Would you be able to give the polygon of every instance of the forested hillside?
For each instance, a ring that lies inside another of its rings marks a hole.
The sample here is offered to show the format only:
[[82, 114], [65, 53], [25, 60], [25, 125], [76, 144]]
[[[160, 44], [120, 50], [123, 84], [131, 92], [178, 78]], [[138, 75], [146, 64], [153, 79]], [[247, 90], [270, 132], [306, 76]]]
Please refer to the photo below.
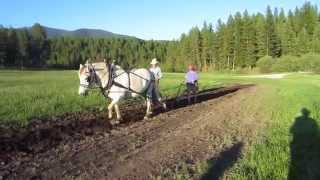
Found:
[[83, 28], [81, 29], [77, 29], [73, 31], [63, 30], [65, 29], [59, 29], [48, 27], [43, 26], [48, 38], [67, 37], [84, 37], [103, 38], [134, 38], [134, 37], [117, 34], [108, 31], [97, 29], [89, 29]]
[[15, 66], [22, 67], [26, 66], [47, 67], [55, 66], [62, 67], [77, 67], [79, 63], [84, 62], [87, 58], [96, 59], [117, 59], [120, 64], [127, 68], [139, 66], [147, 66], [151, 58], [156, 57], [162, 62], [163, 68], [167, 71], [181, 71], [185, 70], [186, 65], [190, 63], [196, 64], [202, 71], [221, 70], [233, 70], [243, 68], [252, 68], [256, 66], [259, 59], [265, 56], [276, 58], [284, 56], [297, 57], [307, 54], [320, 54], [320, 16], [317, 7], [307, 2], [302, 7], [286, 12], [282, 9], [272, 9], [268, 6], [265, 13], [249, 14], [246, 10], [242, 13], [238, 12], [234, 15], [230, 15], [226, 22], [219, 20], [215, 25], [205, 22], [201, 28], [194, 27], [186, 34], [182, 34], [179, 40], [175, 41], [146, 41], [133, 38], [98, 38], [64, 37], [49, 39], [40, 24], [35, 24], [30, 30], [24, 29], [0, 28], [0, 66]]
[[68, 37], [70, 36], [48, 39], [44, 28], [39, 24], [34, 24], [31, 29], [26, 29], [0, 28], [0, 66], [21, 68], [26, 67], [50, 67], [73, 68], [78, 67], [79, 63], [83, 63], [89, 58], [96, 61], [116, 59], [120, 64], [126, 68], [130, 68], [138, 66], [147, 66], [148, 62], [154, 57], [156, 57], [163, 61], [166, 57], [166, 47], [169, 42], [163, 41], [145, 41], [135, 38], [129, 38], [126, 36], [123, 38], [104, 38], [80, 37]]

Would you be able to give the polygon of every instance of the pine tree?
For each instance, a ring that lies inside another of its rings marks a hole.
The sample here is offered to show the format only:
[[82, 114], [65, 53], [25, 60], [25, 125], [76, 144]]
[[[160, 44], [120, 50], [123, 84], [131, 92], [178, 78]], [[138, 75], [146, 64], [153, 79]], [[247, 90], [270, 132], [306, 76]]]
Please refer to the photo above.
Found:
[[274, 57], [279, 57], [281, 52], [280, 49], [281, 51], [280, 41], [276, 33], [276, 30], [275, 19], [272, 13], [270, 6], [267, 7], [266, 20], [266, 24], [267, 48], [267, 55]]
[[287, 23], [282, 24], [281, 29], [281, 41], [282, 55], [297, 55], [297, 38], [295, 37], [295, 33], [292, 27], [289, 22], [285, 22]]
[[247, 23], [246, 33], [248, 34], [247, 37], [247, 45], [246, 58], [247, 56], [246, 62], [246, 66], [250, 67], [250, 68], [254, 67], [258, 59], [257, 52], [258, 54], [257, 37], [257, 32], [255, 28], [254, 18], [248, 18], [246, 23]]
[[235, 26], [234, 26], [235, 44], [234, 53], [234, 57], [232, 61], [232, 70], [235, 70], [236, 65], [237, 66], [242, 67], [240, 66], [244, 66], [245, 57], [244, 56], [245, 52], [245, 48], [244, 43], [245, 45], [245, 40], [243, 32], [243, 22], [242, 17], [240, 12], [237, 12], [235, 15], [234, 20]]
[[189, 34], [190, 38], [191, 54], [191, 62], [189, 62], [196, 65], [200, 68], [198, 69], [202, 69], [201, 58], [201, 50], [202, 52], [201, 45], [201, 38], [200, 31], [198, 27], [193, 27], [195, 28], [192, 28]]
[[256, 45], [256, 38], [254, 26], [253, 22], [250, 17], [247, 11], [247, 9], [243, 14], [243, 45], [242, 49], [244, 54], [244, 62], [242, 66], [249, 67], [253, 67], [257, 59], [256, 58], [256, 54], [255, 56], [257, 50]]
[[320, 23], [319, 21], [314, 30], [314, 32], [312, 40], [312, 51], [313, 53], [317, 53], [320, 54]]
[[211, 43], [213, 39], [211, 38], [212, 32], [212, 27], [208, 26], [206, 22], [204, 22], [203, 27], [201, 31], [202, 47], [201, 55], [201, 59], [202, 63], [201, 64], [203, 65], [202, 68], [203, 71], [208, 71], [208, 66], [210, 62], [211, 56], [210, 50], [212, 47], [211, 48]]
[[16, 65], [19, 65], [21, 69], [26, 65], [28, 64], [29, 54], [29, 48], [30, 48], [29, 44], [30, 38], [27, 29], [23, 29], [19, 31], [18, 32], [18, 42], [19, 56], [18, 61], [20, 62]]
[[223, 38], [223, 50], [226, 57], [226, 66], [225, 66], [228, 70], [232, 69], [232, 65], [234, 61], [235, 49], [235, 24], [233, 16], [230, 15], [228, 19], [225, 31]]
[[32, 50], [31, 48], [31, 53], [32, 65], [42, 65], [45, 63], [41, 61], [43, 61], [47, 58], [46, 56], [48, 52], [48, 48], [47, 39], [45, 31], [41, 25], [37, 23], [33, 25], [31, 29], [31, 44]]
[[318, 19], [318, 15], [317, 8], [316, 6], [311, 6], [313, 5], [309, 2], [305, 2], [300, 11], [299, 17], [300, 19], [300, 23], [305, 30], [307, 31], [308, 35], [312, 36], [315, 28], [317, 24]]
[[219, 70], [224, 69], [226, 57], [227, 57], [228, 53], [227, 49], [225, 47], [226, 42], [224, 36], [225, 38], [225, 32], [226, 26], [219, 18], [217, 25], [217, 30], [215, 38], [215, 42], [214, 46], [215, 56], [213, 64], [213, 68], [217, 70]]
[[0, 66], [3, 65], [4, 65], [6, 59], [7, 43], [7, 34], [6, 29], [1, 26], [0, 27]]
[[8, 38], [7, 43], [6, 58], [5, 65], [9, 66], [13, 66], [16, 65], [16, 60], [18, 56], [19, 52], [18, 41], [17, 33], [15, 29], [11, 28], [8, 31]]
[[298, 36], [298, 40], [297, 38], [298, 42], [298, 55], [302, 55], [308, 53], [310, 50], [311, 43], [310, 43], [307, 30], [304, 28], [299, 32]]
[[266, 30], [265, 19], [263, 15], [259, 13], [258, 13], [255, 18], [255, 23], [256, 35], [257, 53], [257, 57], [260, 58], [266, 56], [268, 53], [267, 48], [268, 50], [267, 41], [267, 35]]

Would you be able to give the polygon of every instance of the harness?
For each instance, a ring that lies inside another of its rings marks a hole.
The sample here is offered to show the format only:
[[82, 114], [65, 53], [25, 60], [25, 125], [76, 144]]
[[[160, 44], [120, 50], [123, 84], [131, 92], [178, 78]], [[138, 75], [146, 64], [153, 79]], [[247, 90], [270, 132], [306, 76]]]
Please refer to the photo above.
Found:
[[[115, 67], [111, 64], [107, 64], [107, 68], [109, 69], [108, 81], [107, 86], [103, 87], [96, 73], [96, 70], [92, 64], [90, 64], [89, 71], [90, 74], [87, 79], [88, 85], [84, 84], [80, 84], [80, 86], [91, 89], [98, 88], [100, 89], [105, 98], [107, 98], [111, 88], [114, 85], [121, 88], [125, 89], [133, 93], [135, 93], [143, 97], [146, 97], [148, 91], [153, 82], [154, 84], [155, 82], [155, 78], [153, 74], [149, 69], [147, 69], [151, 77], [151, 79], [150, 80], [143, 77], [129, 70], [125, 71], [125, 70], [121, 73], [117, 75], [114, 73], [116, 72]], [[140, 78], [147, 81], [148, 85], [148, 87], [142, 92], [138, 92], [132, 89], [131, 86], [130, 76], [131, 74]], [[128, 87], [125, 86], [120, 83], [116, 82], [115, 79], [125, 73], [128, 77]]]

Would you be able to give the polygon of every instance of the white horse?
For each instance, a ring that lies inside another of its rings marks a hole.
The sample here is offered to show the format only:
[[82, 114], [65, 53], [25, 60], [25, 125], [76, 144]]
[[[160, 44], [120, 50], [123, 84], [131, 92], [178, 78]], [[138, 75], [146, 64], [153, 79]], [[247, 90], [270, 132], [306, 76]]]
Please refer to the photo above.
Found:
[[97, 63], [87, 63], [84, 65], [80, 64], [79, 73], [80, 84], [79, 89], [79, 95], [86, 95], [89, 88], [100, 88], [104, 96], [110, 98], [111, 102], [108, 107], [108, 116], [111, 120], [113, 112], [113, 108], [115, 108], [116, 115], [117, 119], [114, 123], [118, 123], [122, 119], [121, 116], [118, 103], [128, 94], [133, 97], [142, 96], [145, 98], [147, 107], [145, 118], [152, 114], [151, 103], [152, 105], [152, 99], [157, 99], [162, 105], [165, 110], [166, 108], [166, 104], [162, 102], [161, 97], [157, 97], [153, 98], [152, 95], [157, 96], [158, 93], [152, 93], [157, 90], [154, 84], [155, 83], [153, 74], [147, 69], [134, 69], [127, 72], [123, 70], [120, 66], [107, 64], [105, 62], [101, 62]]

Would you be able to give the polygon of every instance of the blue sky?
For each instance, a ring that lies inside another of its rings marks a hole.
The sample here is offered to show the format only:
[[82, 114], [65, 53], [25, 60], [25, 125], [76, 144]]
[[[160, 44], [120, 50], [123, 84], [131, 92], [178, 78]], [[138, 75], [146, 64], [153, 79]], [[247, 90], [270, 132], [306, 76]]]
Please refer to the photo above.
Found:
[[[243, 12], [246, 8], [251, 13], [262, 12], [264, 13], [267, 6], [282, 8], [286, 10], [293, 9], [297, 6], [301, 6], [306, 0], [2, 0], [0, 8], [0, 24], [5, 26], [18, 27], [30, 26], [36, 22], [46, 26], [71, 30], [79, 28], [91, 28], [102, 29], [117, 33], [135, 36], [144, 39], [156, 39], [165, 40], [178, 39], [182, 33], [187, 32], [192, 27], [197, 25], [201, 27], [204, 21], [211, 22], [215, 24], [219, 18], [226, 20], [229, 15], [239, 11]], [[320, 7], [320, 0], [311, 0], [312, 3]]]

